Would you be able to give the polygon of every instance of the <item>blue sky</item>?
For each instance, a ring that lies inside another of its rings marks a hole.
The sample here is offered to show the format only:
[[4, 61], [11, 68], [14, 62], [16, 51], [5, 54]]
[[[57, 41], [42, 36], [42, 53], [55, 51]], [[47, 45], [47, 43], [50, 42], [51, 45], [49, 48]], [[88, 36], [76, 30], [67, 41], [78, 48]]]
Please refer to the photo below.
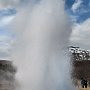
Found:
[[[89, 25], [90, 25], [90, 0], [66, 0], [65, 5], [65, 11], [66, 11], [68, 15], [71, 19], [73, 23], [72, 29], [72, 33], [70, 39], [71, 44], [74, 45], [81, 45], [82, 47], [86, 47], [90, 48], [89, 45], [90, 45], [88, 37], [89, 39], [90, 35], [89, 33], [90, 33], [89, 27], [90, 29]], [[9, 31], [7, 27], [8, 23], [9, 23], [13, 20], [17, 13], [18, 13], [15, 7], [19, 5], [21, 5], [21, 6], [28, 2], [30, 0], [9, 0], [5, 1], [7, 0], [3, 1], [5, 0], [0, 0], [0, 52], [1, 50], [0, 54], [0, 58], [2, 55], [3, 57], [8, 56], [7, 52], [10, 52], [12, 48], [13, 43], [12, 45], [13, 40], [15, 40], [15, 36], [14, 33], [10, 32], [10, 29]], [[33, 0], [34, 3], [36, 3], [41, 0]], [[85, 41], [89, 42], [87, 43], [89, 44], [84, 44]]]
[[89, 44], [90, 40], [90, 25], [89, 27], [90, 23], [90, 0], [66, 0], [65, 7], [65, 9], [72, 21], [73, 21], [72, 32], [70, 39], [70, 41], [71, 45], [80, 46], [82, 48], [89, 49], [90, 51], [90, 42]]
[[14, 32], [13, 34], [7, 27], [8, 23], [10, 23], [14, 18], [16, 14], [17, 13], [15, 8], [4, 8], [0, 10], [0, 58], [4, 58], [4, 59], [8, 57], [8, 55], [9, 57], [12, 49], [13, 40], [14, 42], [15, 38]]
[[72, 15], [72, 19], [75, 18], [77, 23], [81, 23], [85, 21], [86, 19], [90, 18], [90, 0], [66, 0], [66, 3], [65, 8], [67, 12], [71, 17]]

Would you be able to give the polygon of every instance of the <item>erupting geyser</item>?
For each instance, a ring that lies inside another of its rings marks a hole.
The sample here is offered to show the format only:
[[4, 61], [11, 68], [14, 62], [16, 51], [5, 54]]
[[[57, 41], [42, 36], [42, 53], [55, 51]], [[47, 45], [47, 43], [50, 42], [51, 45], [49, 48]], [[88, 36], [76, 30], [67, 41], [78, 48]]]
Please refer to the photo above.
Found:
[[69, 60], [65, 53], [66, 49], [67, 49], [70, 33], [71, 33], [70, 24], [64, 11], [64, 2], [60, 0], [39, 0], [37, 4], [33, 4], [31, 0], [30, 7], [29, 4], [25, 7], [24, 5], [24, 7], [19, 14], [18, 13], [15, 20], [13, 23], [12, 28], [18, 32], [17, 34], [19, 35], [17, 46], [15, 49], [17, 48], [19, 50], [15, 50], [15, 52], [13, 56], [14, 63], [16, 64], [18, 71], [16, 75], [16, 76], [18, 80], [21, 85], [21, 90], [74, 90], [74, 89], [71, 84], [69, 70]]

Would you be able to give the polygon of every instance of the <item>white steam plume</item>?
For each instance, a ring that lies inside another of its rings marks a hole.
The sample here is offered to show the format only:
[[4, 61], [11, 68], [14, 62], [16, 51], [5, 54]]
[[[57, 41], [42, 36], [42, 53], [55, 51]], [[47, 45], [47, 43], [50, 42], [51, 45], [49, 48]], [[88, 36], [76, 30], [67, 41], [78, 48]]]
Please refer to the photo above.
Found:
[[64, 2], [59, 0], [41, 0], [40, 3], [36, 4], [31, 11], [30, 7], [26, 7], [22, 12], [24, 12], [22, 15], [22, 13], [18, 15], [17, 16], [15, 21], [13, 22], [12, 29], [16, 30], [19, 34], [18, 33], [19, 37], [17, 45], [18, 50], [15, 50], [15, 53], [13, 57], [15, 63], [18, 69], [18, 71], [16, 75], [17, 78], [20, 82], [21, 86], [21, 90], [71, 90], [75, 88], [71, 88], [71, 87], [69, 71], [69, 60], [65, 54], [65, 51], [68, 45], [68, 42], [71, 31], [70, 24], [64, 11]]

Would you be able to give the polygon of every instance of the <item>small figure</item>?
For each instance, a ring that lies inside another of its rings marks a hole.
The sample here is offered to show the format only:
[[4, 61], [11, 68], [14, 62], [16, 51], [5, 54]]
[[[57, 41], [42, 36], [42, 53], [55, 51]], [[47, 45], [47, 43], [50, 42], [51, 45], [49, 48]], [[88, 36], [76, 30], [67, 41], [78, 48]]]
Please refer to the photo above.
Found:
[[85, 81], [82, 77], [81, 80], [81, 85], [83, 89], [84, 87], [84, 83]]
[[86, 80], [82, 78], [81, 79], [81, 85], [83, 89], [84, 87], [87, 88], [87, 80]]
[[84, 83], [86, 89], [87, 87], [87, 80], [84, 80]]

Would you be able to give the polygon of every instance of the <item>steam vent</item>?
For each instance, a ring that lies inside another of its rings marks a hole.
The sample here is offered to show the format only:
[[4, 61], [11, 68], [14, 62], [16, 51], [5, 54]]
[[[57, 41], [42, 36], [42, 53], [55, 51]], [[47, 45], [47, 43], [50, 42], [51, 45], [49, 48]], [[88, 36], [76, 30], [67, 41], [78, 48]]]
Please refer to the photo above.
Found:
[[72, 66], [71, 77], [75, 86], [78, 86], [80, 83], [81, 78], [83, 78], [87, 80], [89, 83], [90, 81], [90, 51], [86, 50], [82, 50], [78, 47], [69, 46], [71, 47], [69, 48], [70, 52], [71, 64]]
[[13, 65], [11, 61], [4, 60], [0, 60], [0, 90], [15, 90], [15, 84], [16, 86], [15, 81], [15, 77], [16, 69]]

